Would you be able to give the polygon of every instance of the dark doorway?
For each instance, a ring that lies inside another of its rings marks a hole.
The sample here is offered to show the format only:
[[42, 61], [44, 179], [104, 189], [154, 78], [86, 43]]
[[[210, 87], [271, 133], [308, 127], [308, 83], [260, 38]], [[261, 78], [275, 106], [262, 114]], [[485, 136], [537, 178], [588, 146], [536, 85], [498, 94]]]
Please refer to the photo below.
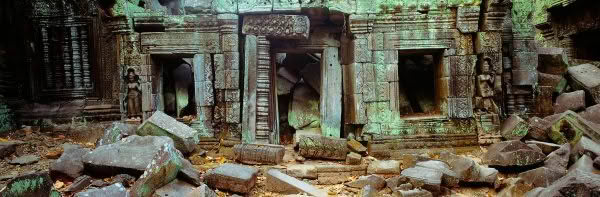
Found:
[[400, 54], [399, 59], [398, 71], [399, 75], [399, 95], [400, 113], [404, 116], [427, 116], [439, 114], [439, 97], [436, 93], [436, 80], [438, 80], [435, 73], [441, 61], [441, 55], [434, 53], [413, 53], [409, 54]]

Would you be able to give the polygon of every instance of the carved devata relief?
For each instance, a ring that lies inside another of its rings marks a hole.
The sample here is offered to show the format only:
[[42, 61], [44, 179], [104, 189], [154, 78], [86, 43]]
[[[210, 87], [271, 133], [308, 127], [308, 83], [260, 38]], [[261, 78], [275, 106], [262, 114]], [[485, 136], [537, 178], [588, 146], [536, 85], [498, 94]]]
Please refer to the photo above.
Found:
[[486, 56], [482, 58], [479, 67], [479, 73], [477, 77], [477, 93], [475, 99], [475, 107], [478, 112], [485, 112], [489, 113], [498, 114], [499, 112], [498, 107], [494, 101], [494, 96], [496, 93], [494, 87], [496, 87], [496, 73], [492, 70], [493, 66], [492, 65], [491, 58]]
[[125, 77], [124, 78], [127, 88], [126, 104], [127, 108], [127, 118], [135, 120], [141, 120], [142, 116], [142, 106], [141, 108], [142, 100], [142, 94], [140, 86], [139, 77], [135, 72], [134, 68], [129, 68]]

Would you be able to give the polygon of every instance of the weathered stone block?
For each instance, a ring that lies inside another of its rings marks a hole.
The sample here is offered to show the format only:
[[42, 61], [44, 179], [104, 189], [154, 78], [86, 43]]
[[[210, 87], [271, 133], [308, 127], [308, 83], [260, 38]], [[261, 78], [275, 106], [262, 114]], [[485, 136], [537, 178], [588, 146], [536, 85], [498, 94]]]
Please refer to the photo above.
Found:
[[283, 146], [279, 145], [252, 144], [236, 144], [233, 149], [235, 156], [235, 160], [239, 162], [250, 164], [279, 164], [283, 162], [283, 158], [285, 153], [285, 149]]
[[130, 136], [135, 134], [136, 127], [134, 125], [118, 122], [113, 122], [111, 126], [109, 128], [105, 129], [103, 136], [96, 142], [96, 147], [104, 145], [113, 143], [119, 141], [124, 137]]
[[401, 162], [394, 160], [378, 160], [372, 162], [368, 165], [367, 172], [369, 174], [399, 174], [401, 170], [400, 169]]
[[256, 183], [257, 180], [258, 170], [254, 168], [236, 164], [224, 164], [211, 170], [204, 174], [204, 179], [207, 185], [213, 188], [230, 191], [238, 193], [249, 193]]
[[92, 150], [88, 148], [83, 148], [77, 145], [63, 145], [64, 152], [58, 160], [51, 164], [50, 168], [50, 172], [54, 174], [54, 173], [58, 174], [65, 175], [72, 178], [76, 178], [82, 175], [84, 170], [84, 164], [82, 160], [82, 156], [86, 154]]
[[569, 67], [568, 58], [565, 49], [561, 48], [537, 48], [538, 56], [538, 70], [543, 73], [555, 75], [563, 75], [567, 71], [567, 67]]
[[581, 90], [577, 91], [576, 91], [568, 93], [564, 93], [560, 95], [556, 98], [556, 101], [553, 107], [554, 111], [554, 113], [562, 113], [568, 110], [575, 111], [577, 111], [584, 110], [586, 106], [585, 91]]
[[476, 34], [475, 43], [475, 54], [492, 53], [501, 53], [502, 51], [502, 39], [501, 32], [479, 32]]
[[336, 160], [345, 160], [348, 150], [346, 140], [342, 139], [328, 138], [330, 137], [311, 135], [306, 136], [301, 136], [299, 140], [299, 152], [303, 157], [308, 158], [320, 158]]
[[171, 144], [165, 143], [153, 157], [152, 161], [148, 165], [143, 174], [134, 184], [130, 190], [129, 194], [133, 197], [150, 197], [156, 190], [165, 185], [166, 185], [176, 178], [179, 171], [183, 165], [181, 161], [182, 157], [175, 147]]
[[488, 148], [488, 152], [484, 156], [483, 160], [491, 166], [509, 167], [522, 166], [520, 167], [534, 165], [543, 162], [546, 156], [540, 151], [535, 150], [528, 146], [524, 143], [517, 140], [513, 140], [511, 141], [505, 141], [493, 144]]
[[312, 196], [326, 197], [328, 193], [313, 186], [307, 183], [287, 175], [275, 169], [269, 169], [266, 174], [266, 184], [267, 190], [280, 193], [289, 194], [302, 193], [306, 193]]
[[346, 157], [346, 164], [349, 165], [357, 165], [361, 163], [361, 155], [357, 153], [351, 152]]
[[197, 131], [182, 123], [162, 112], [156, 111], [153, 115], [138, 127], [137, 132], [138, 135], [145, 136], [149, 135], [154, 136], [166, 136], [172, 138], [175, 143], [175, 146], [181, 151], [185, 153], [191, 152], [195, 149], [195, 145], [199, 142], [199, 137]]
[[478, 6], [462, 6], [458, 8], [457, 19], [457, 27], [461, 32], [462, 33], [473, 33], [477, 32], [479, 27], [479, 23], [480, 7]]
[[501, 129], [501, 133], [504, 138], [508, 140], [515, 140], [519, 139], [523, 137], [528, 133], [529, 129], [529, 125], [527, 122], [517, 115], [513, 114], [507, 119], [502, 123]]
[[591, 96], [596, 104], [600, 104], [600, 68], [597, 67], [591, 64], [584, 64], [568, 68], [568, 73], [570, 76], [571, 81], [570, 85], [575, 89], [579, 90], [583, 89]]

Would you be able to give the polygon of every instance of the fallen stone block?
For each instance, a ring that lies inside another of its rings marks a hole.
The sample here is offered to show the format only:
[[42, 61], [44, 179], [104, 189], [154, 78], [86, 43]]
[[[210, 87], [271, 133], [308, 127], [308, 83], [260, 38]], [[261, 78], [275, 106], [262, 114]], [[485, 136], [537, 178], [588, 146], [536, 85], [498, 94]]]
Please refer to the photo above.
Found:
[[561, 75], [565, 73], [569, 67], [568, 58], [564, 48], [546, 48], [538, 47], [537, 51], [538, 55], [538, 68], [537, 68], [540, 72], [557, 75]]
[[401, 163], [399, 161], [395, 160], [377, 160], [372, 162], [368, 165], [367, 172], [369, 174], [400, 174], [400, 167]]
[[541, 149], [542, 152], [547, 155], [556, 150], [560, 148], [562, 146], [557, 144], [544, 142], [536, 141], [526, 141], [526, 144], [530, 145], [534, 145]]
[[552, 121], [552, 126], [550, 131], [548, 134], [552, 141], [558, 144], [562, 144], [567, 143], [576, 144], [580, 140], [583, 135], [585, 135], [596, 141], [600, 141], [600, 126], [584, 119], [576, 113], [572, 111], [567, 111], [554, 118], [555, 121]]
[[525, 195], [529, 196], [550, 197], [559, 196], [600, 196], [600, 175], [585, 171], [577, 169], [577, 170], [570, 171], [567, 175], [559, 179], [552, 184], [535, 195], [535, 193]]
[[499, 197], [524, 196], [527, 192], [533, 188], [532, 184], [525, 183], [527, 182], [521, 178], [507, 178], [509, 179], [504, 179], [501, 187], [503, 188], [498, 194]]
[[136, 178], [130, 175], [126, 174], [120, 174], [115, 176], [114, 176], [111, 183], [113, 184], [117, 183], [121, 183], [123, 185], [127, 187], [132, 186], [135, 182]]
[[436, 170], [442, 173], [443, 174], [442, 179], [442, 183], [444, 186], [451, 187], [458, 187], [459, 180], [460, 180], [457, 174], [453, 171], [450, 168], [447, 164], [441, 161], [430, 160], [430, 161], [419, 162], [415, 165], [418, 167], [422, 167], [431, 169]]
[[348, 148], [352, 151], [362, 155], [366, 154], [367, 150], [368, 149], [359, 142], [353, 139], [347, 141]]
[[209, 188], [207, 185], [203, 184], [202, 185], [196, 188], [185, 196], [188, 197], [217, 197], [217, 196], [216, 192]]
[[385, 179], [380, 176], [376, 175], [365, 175], [367, 176], [362, 176], [358, 178], [359, 179], [343, 184], [346, 186], [354, 188], [362, 188], [366, 185], [371, 185], [374, 189], [379, 190], [385, 187], [386, 183]]
[[91, 149], [82, 147], [78, 145], [63, 145], [64, 151], [60, 158], [50, 165], [50, 173], [54, 175], [65, 175], [71, 178], [76, 178], [82, 175], [84, 170], [84, 164], [82, 160], [82, 156], [90, 152]]
[[294, 147], [298, 147], [298, 143], [300, 142], [300, 138], [307, 135], [312, 136], [314, 135], [319, 136], [321, 135], [321, 131], [320, 128], [309, 128], [311, 129], [298, 130], [297, 129], [293, 136], [294, 140]]
[[11, 160], [10, 162], [9, 160], [9, 164], [18, 165], [26, 165], [35, 163], [39, 161], [40, 159], [40, 157], [36, 155], [24, 155]]
[[13, 179], [8, 182], [5, 187], [0, 190], [0, 196], [5, 197], [13, 197], [11, 196], [20, 197], [25, 197], [60, 196], [60, 194], [53, 187], [53, 181], [51, 180], [48, 172], [39, 172], [20, 176]]
[[400, 190], [394, 191], [394, 196], [403, 197], [433, 197], [433, 194], [430, 192], [426, 190], [420, 189], [415, 189], [411, 190]]
[[568, 68], [568, 73], [570, 77], [571, 81], [570, 82], [570, 86], [576, 90], [585, 90], [588, 95], [594, 100], [595, 104], [600, 104], [600, 68], [597, 67], [591, 64], [584, 64]]
[[196, 146], [199, 142], [199, 135], [197, 131], [190, 127], [182, 123], [162, 112], [156, 111], [152, 116], [141, 124], [137, 129], [137, 134], [141, 136], [166, 136], [172, 138], [178, 150], [185, 154], [193, 152]]
[[129, 195], [132, 197], [149, 197], [158, 189], [169, 183], [174, 180], [179, 172], [183, 165], [181, 159], [182, 157], [175, 147], [171, 144], [165, 143], [154, 156], [152, 160], [148, 165], [141, 177], [137, 180], [131, 188]]
[[286, 174], [293, 177], [304, 179], [317, 179], [318, 175], [317, 168], [315, 165], [309, 164], [296, 164], [294, 165], [289, 165], [286, 170]]
[[518, 140], [527, 135], [528, 131], [529, 131], [529, 127], [528, 123], [517, 115], [512, 115], [508, 116], [510, 117], [504, 121], [501, 126], [501, 133], [504, 138], [508, 140]]
[[541, 168], [538, 168], [523, 172], [519, 174], [519, 177], [528, 183], [532, 184], [534, 188], [535, 187], [546, 187], [550, 185], [555, 181], [559, 179], [565, 175], [567, 173], [564, 171], [559, 171], [544, 167], [539, 167]]
[[266, 182], [265, 187], [266, 185], [267, 190], [284, 194], [289, 194], [306, 193], [312, 196], [321, 196], [326, 197], [328, 192], [319, 189], [303, 181], [301, 181], [293, 177], [287, 175], [275, 169], [269, 169], [266, 174]]
[[543, 162], [546, 156], [540, 151], [533, 149], [522, 142], [517, 140], [513, 140], [509, 141], [505, 141], [493, 144], [488, 147], [488, 152], [484, 156], [483, 161], [491, 166], [508, 167], [522, 167], [534, 165], [538, 164]]
[[448, 165], [452, 171], [456, 173], [462, 182], [473, 183], [487, 183], [493, 185], [495, 185], [497, 181], [498, 170], [491, 168], [484, 167], [479, 165], [473, 160], [469, 158], [452, 154], [448, 152], [442, 152], [440, 155], [440, 160], [445, 161]]
[[299, 83], [294, 89], [292, 98], [288, 113], [288, 124], [296, 130], [305, 130], [313, 128], [320, 128], [321, 120], [319, 107], [320, 97], [319, 93], [312, 88], [306, 83]]
[[25, 142], [17, 141], [10, 141], [8, 142], [0, 142], [0, 159], [2, 159], [5, 157], [10, 155], [15, 152], [17, 146], [24, 143]]
[[172, 139], [164, 136], [138, 136], [134, 135], [126, 138], [118, 142], [98, 147], [90, 152], [82, 156], [82, 160], [84, 163], [86, 170], [89, 170], [95, 173], [106, 175], [124, 173], [138, 175], [143, 173], [147, 166], [153, 159], [154, 157], [165, 144], [174, 145]]
[[184, 181], [197, 187], [197, 186], [201, 186], [203, 183], [201, 176], [203, 174], [195, 168], [191, 162], [184, 158], [181, 158], [182, 163], [182, 167], [177, 176], [179, 180], [180, 179]]
[[554, 113], [562, 113], [569, 110], [574, 111], [578, 111], [583, 110], [586, 108], [586, 104], [585, 93], [582, 89], [578, 91], [571, 92], [567, 93], [564, 93], [558, 96], [555, 103], [553, 107]]
[[210, 187], [244, 194], [249, 193], [256, 183], [257, 180], [258, 170], [254, 168], [242, 165], [234, 164], [224, 164], [214, 169], [210, 170], [204, 174], [204, 179], [206, 184]]
[[328, 185], [344, 183], [349, 181], [351, 177], [354, 177], [366, 175], [366, 171], [367, 167], [366, 165], [343, 165], [332, 163], [322, 164], [316, 165], [317, 173], [318, 178], [317, 179], [319, 184], [328, 184]]
[[300, 137], [299, 144], [299, 154], [306, 158], [318, 158], [336, 160], [345, 160], [348, 152], [348, 148], [345, 139], [339, 139], [322, 136], [309, 135], [305, 135]]
[[414, 189], [413, 185], [409, 183], [403, 183], [405, 184], [401, 184], [396, 187], [393, 189], [392, 190], [392, 191], [405, 190], [410, 190]]
[[589, 107], [583, 112], [580, 113], [580, 116], [587, 120], [596, 124], [600, 124], [600, 104], [596, 104], [596, 105]]
[[529, 119], [529, 130], [526, 136], [526, 138], [544, 142], [550, 141], [548, 134], [552, 125], [551, 122], [541, 118], [537, 117], [534, 117]]
[[547, 86], [551, 87], [554, 92], [555, 89], [564, 78], [562, 75], [557, 75], [549, 74], [538, 72], [538, 82], [540, 86]]
[[568, 172], [573, 172], [571, 171], [578, 170], [585, 171], [587, 172], [594, 173], [593, 161], [589, 156], [585, 155], [583, 155], [573, 164], [569, 167]]
[[128, 136], [135, 135], [136, 130], [136, 126], [133, 125], [120, 122], [113, 122], [111, 126], [108, 128], [104, 130], [104, 134], [103, 135], [96, 143], [96, 147], [108, 144], [114, 143], [121, 140], [123, 138]]
[[236, 144], [233, 149], [235, 156], [235, 160], [242, 163], [249, 164], [279, 164], [283, 162], [283, 158], [285, 154], [285, 150], [284, 146], [279, 145], [257, 144]]
[[442, 182], [442, 179], [443, 173], [439, 171], [432, 169], [416, 166], [418, 167], [409, 168], [402, 171], [401, 174], [406, 177], [410, 179], [413, 179], [417, 181], [421, 181], [425, 184], [427, 185], [440, 186]]
[[396, 176], [389, 178], [385, 180], [386, 182], [386, 186], [391, 189], [393, 190], [403, 184], [405, 184], [409, 181], [407, 177], [403, 176], [399, 175], [401, 176]]
[[161, 187], [154, 192], [153, 196], [164, 197], [181, 197], [188, 196], [196, 187], [184, 181], [183, 181], [176, 179], [166, 185]]
[[592, 158], [596, 158], [596, 157], [600, 156], [600, 145], [596, 142], [585, 136], [583, 136], [579, 141], [578, 143], [574, 145], [572, 150], [572, 154], [577, 154], [573, 157], [578, 158], [583, 155], [587, 155]]
[[568, 166], [569, 160], [569, 158], [571, 154], [571, 148], [570, 144], [563, 144], [560, 148], [550, 153], [546, 158], [544, 162], [544, 167], [557, 171], [562, 172], [566, 171]]
[[76, 197], [109, 197], [107, 196], [114, 197], [128, 197], [127, 192], [127, 190], [122, 184], [118, 183], [112, 185], [101, 188], [94, 188], [88, 189], [82, 192], [77, 193], [73, 196]]
[[346, 156], [346, 164], [349, 165], [357, 165], [361, 164], [361, 160], [362, 156], [357, 153], [351, 152]]

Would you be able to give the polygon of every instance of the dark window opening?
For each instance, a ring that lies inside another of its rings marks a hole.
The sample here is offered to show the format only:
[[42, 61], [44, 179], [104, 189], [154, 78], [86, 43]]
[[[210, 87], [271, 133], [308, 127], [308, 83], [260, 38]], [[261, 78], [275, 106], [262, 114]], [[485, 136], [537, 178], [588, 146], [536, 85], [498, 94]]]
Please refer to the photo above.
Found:
[[437, 54], [401, 54], [399, 57], [398, 73], [399, 77], [398, 94], [397, 93], [398, 98], [393, 98], [399, 100], [399, 111], [402, 116], [425, 116], [438, 115], [440, 111], [439, 95], [437, 95], [436, 82], [439, 80], [437, 76], [436, 71], [440, 63], [441, 55]]
[[597, 53], [598, 46], [600, 46], [600, 37], [597, 35], [600, 35], [600, 31], [591, 31], [579, 33], [573, 37], [575, 54], [575, 58], [578, 59], [596, 61], [600, 61], [600, 54]]
[[163, 86], [164, 112], [169, 115], [176, 118], [182, 118], [185, 116], [196, 115], [196, 110], [194, 94], [195, 94], [193, 74], [192, 66], [181, 59], [173, 59], [169, 61], [165, 61], [163, 69]]

